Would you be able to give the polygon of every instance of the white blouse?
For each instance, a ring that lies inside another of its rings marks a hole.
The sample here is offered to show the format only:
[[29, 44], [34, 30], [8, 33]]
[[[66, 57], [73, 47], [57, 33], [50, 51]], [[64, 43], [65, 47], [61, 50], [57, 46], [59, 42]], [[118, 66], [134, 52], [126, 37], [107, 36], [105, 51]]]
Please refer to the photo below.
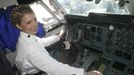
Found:
[[41, 39], [41, 40], [34, 35], [30, 35], [26, 33], [22, 32], [20, 32], [20, 36], [17, 43], [16, 48], [17, 48], [17, 52], [16, 59], [15, 59], [17, 67], [21, 70], [22, 75], [29, 74], [33, 74], [39, 72], [40, 70], [45, 72], [51, 75], [84, 75], [84, 69], [83, 69], [72, 67], [66, 64], [64, 64], [60, 62], [59, 62], [50, 56], [46, 49], [44, 47], [48, 46], [60, 40], [60, 37], [55, 35], [54, 35], [50, 37], [44, 38], [46, 39]]

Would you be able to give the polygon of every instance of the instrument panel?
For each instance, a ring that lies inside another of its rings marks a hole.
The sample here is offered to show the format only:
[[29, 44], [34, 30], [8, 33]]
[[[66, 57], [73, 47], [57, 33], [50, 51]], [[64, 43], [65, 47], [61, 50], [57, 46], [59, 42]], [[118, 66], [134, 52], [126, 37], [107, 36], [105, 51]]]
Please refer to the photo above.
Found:
[[[79, 39], [79, 44], [83, 46], [85, 48], [92, 49], [96, 51], [98, 51], [102, 53], [101, 58], [99, 61], [97, 60], [96, 62], [99, 62], [98, 69], [100, 69], [104, 74], [105, 75], [133, 75], [134, 73], [134, 34], [134, 16], [127, 15], [111, 14], [95, 13], [91, 13], [86, 17], [87, 16], [70, 15], [66, 15], [65, 18], [67, 21], [67, 25], [70, 33], [74, 35], [72, 35], [72, 41], [77, 39], [78, 41]], [[76, 43], [78, 42], [73, 42]]]

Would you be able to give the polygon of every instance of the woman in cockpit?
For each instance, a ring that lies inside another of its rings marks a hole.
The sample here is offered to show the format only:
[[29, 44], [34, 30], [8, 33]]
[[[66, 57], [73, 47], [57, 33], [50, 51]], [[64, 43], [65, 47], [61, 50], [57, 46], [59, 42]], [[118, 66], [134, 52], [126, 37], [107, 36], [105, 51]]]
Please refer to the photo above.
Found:
[[44, 39], [40, 39], [36, 37], [37, 29], [38, 26], [37, 21], [35, 15], [33, 11], [29, 6], [30, 5], [18, 5], [13, 9], [11, 17], [12, 22], [20, 31], [20, 33], [16, 47], [17, 53], [15, 61], [18, 68], [21, 72], [22, 75], [31, 74], [35, 74], [41, 71], [45, 72], [51, 75], [102, 75], [101, 73], [97, 71], [85, 72], [84, 73], [84, 69], [80, 68], [78, 68], [72, 67], [66, 64], [59, 62], [50, 56], [45, 47], [50, 45], [60, 40], [60, 36], [62, 36], [63, 32], [62, 32], [58, 35], [54, 35]]

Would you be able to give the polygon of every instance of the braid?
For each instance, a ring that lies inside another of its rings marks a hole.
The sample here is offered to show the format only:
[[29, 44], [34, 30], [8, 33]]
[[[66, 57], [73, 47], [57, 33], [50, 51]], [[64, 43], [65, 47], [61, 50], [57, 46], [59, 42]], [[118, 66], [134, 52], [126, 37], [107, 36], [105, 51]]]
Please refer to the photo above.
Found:
[[31, 13], [35, 14], [34, 13], [32, 9], [31, 9], [29, 5], [17, 5], [13, 10], [11, 14], [11, 20], [14, 25], [19, 24], [20, 24], [21, 20], [21, 18], [22, 18], [24, 14]]

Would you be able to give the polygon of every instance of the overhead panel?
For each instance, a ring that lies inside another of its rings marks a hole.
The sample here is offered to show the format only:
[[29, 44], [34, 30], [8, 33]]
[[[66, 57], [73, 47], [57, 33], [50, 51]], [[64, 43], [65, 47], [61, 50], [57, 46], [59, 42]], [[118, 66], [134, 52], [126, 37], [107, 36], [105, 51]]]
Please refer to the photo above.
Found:
[[15, 0], [0, 0], [0, 8], [1, 8], [13, 5], [17, 4], [17, 1]]

